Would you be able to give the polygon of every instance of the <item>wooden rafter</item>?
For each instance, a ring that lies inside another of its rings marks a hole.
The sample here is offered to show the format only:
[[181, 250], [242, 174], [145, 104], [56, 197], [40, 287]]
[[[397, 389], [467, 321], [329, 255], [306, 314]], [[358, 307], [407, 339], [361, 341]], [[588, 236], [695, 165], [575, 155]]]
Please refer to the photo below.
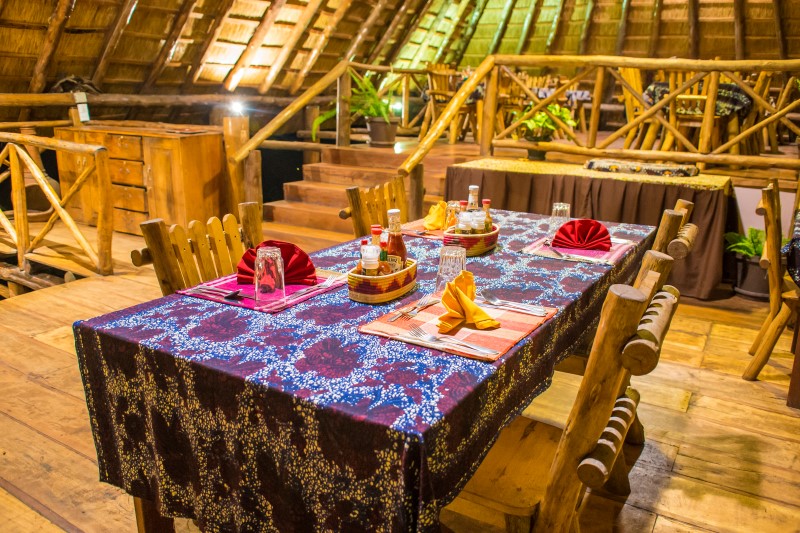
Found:
[[689, 57], [696, 60], [699, 56], [699, 0], [688, 0], [688, 15], [689, 37], [688, 41], [689, 47]]
[[783, 0], [773, 0], [773, 8], [775, 24], [776, 37], [779, 53], [779, 59], [788, 59], [787, 44], [785, 36], [785, 24], [782, 16], [783, 10], [782, 8], [783, 4]]
[[428, 48], [431, 39], [438, 31], [449, 7], [449, 2], [443, 2], [440, 6], [438, 11], [434, 19], [428, 28], [427, 33], [418, 47], [411, 61], [407, 67], [411, 69], [416, 69], [423, 60]]
[[581, 34], [579, 44], [579, 55], [584, 55], [587, 53], [588, 43], [591, 27], [592, 18], [596, 5], [595, 0], [588, 0], [585, 8], [584, 17], [581, 29]]
[[552, 47], [556, 40], [565, 2], [562, 1], [557, 3], [557, 7], [546, 42], [544, 52], [545, 56], [551, 54]]
[[498, 26], [495, 32], [487, 53], [490, 54], [495, 54], [499, 48], [515, 5], [516, 0], [506, 0], [503, 9]]
[[100, 86], [109, 66], [110, 60], [120, 41], [123, 33], [129, 22], [138, 4], [138, 0], [124, 0], [124, 1], [114, 21], [107, 31], [103, 42], [101, 55], [98, 61], [92, 77], [92, 81], [96, 86]]
[[661, 15], [663, 7], [663, 0], [654, 0], [654, 3], [651, 20], [650, 35], [648, 50], [648, 57], [656, 57], [660, 35]]
[[389, 26], [382, 36], [378, 43], [373, 49], [367, 61], [368, 63], [373, 64], [379, 59], [381, 53], [391, 39], [392, 40], [399, 28], [404, 27], [406, 21], [416, 10], [422, 0], [404, 0], [403, 4], [396, 12]]
[[734, 16], [734, 39], [735, 59], [740, 60], [745, 59], [745, 23], [744, 0], [734, 0], [733, 4]]
[[408, 43], [421, 22], [425, 14], [429, 12], [433, 5], [435, 0], [426, 0], [424, 6], [413, 15], [409, 25], [402, 40], [398, 40], [391, 46], [390, 50], [386, 56], [386, 64], [392, 65], [399, 54]]
[[370, 14], [361, 27], [345, 53], [344, 58], [351, 61], [354, 61], [360, 47], [364, 41], [368, 33], [379, 19], [389, 2], [388, 0], [379, 0], [376, 6], [371, 10]]
[[621, 8], [620, 18], [618, 23], [616, 44], [615, 45], [615, 55], [621, 56], [623, 51], [627, 32], [627, 25], [629, 9], [630, 9], [631, 0], [623, 0]]
[[235, 90], [244, 74], [245, 69], [249, 67], [257, 52], [263, 43], [267, 35], [272, 28], [279, 12], [286, 2], [286, 0], [274, 0], [267, 9], [242, 53], [233, 67], [229, 72], [224, 81], [224, 87], [229, 91]]
[[266, 76], [258, 88], [259, 93], [264, 94], [269, 90], [277, 79], [292, 52], [311, 22], [314, 17], [318, 15], [318, 10], [324, 0], [310, 0], [293, 27], [289, 36], [283, 44], [281, 50], [271, 66], [270, 66]]
[[515, 54], [519, 55], [522, 54], [526, 47], [530, 33], [540, 13], [543, 0], [531, 0], [523, 22], [521, 31], [515, 50]]
[[152, 88], [156, 81], [163, 71], [167, 62], [171, 57], [182, 33], [198, 0], [185, 0], [180, 9], [173, 19], [169, 32], [145, 80], [140, 92], [145, 92]]
[[489, 0], [477, 0], [477, 4], [470, 18], [468, 25], [459, 42], [458, 48], [454, 52], [451, 60], [455, 65], [459, 65], [475, 32], [480, 19]]
[[322, 33], [318, 39], [316, 44], [311, 51], [302, 68], [295, 78], [290, 90], [290, 94], [296, 94], [302, 86], [304, 81], [325, 48], [332, 34], [336, 29], [348, 10], [352, 3], [352, 0], [342, 0], [337, 8], [324, 28]]
[[216, 17], [207, 30], [208, 37], [204, 41], [201, 47], [197, 52], [191, 66], [191, 69], [183, 85], [184, 89], [197, 82], [210, 53], [211, 48], [219, 37], [224, 23], [228, 16], [235, 0], [224, 0], [220, 4]]
[[473, 4], [472, 0], [463, 0], [460, 4], [456, 19], [452, 25], [450, 31], [442, 41], [434, 56], [432, 63], [439, 63], [445, 54], [450, 48], [453, 41], [459, 33], [463, 33], [464, 26], [466, 23], [466, 18], [469, 14], [471, 8]]
[[[44, 89], [46, 81], [46, 71], [52, 59], [57, 48], [64, 29], [74, 8], [75, 0], [59, 0], [50, 18], [44, 42], [42, 43], [41, 50], [34, 68], [29, 87], [29, 93], [39, 93]], [[23, 109], [20, 113], [19, 120], [24, 122], [29, 116], [29, 109]]]

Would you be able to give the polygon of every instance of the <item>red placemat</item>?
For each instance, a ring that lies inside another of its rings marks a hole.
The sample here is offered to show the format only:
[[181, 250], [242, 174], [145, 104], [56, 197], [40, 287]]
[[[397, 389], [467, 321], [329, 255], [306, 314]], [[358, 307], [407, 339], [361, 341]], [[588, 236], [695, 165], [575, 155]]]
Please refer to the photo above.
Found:
[[[612, 237], [612, 244], [609, 251], [595, 250], [574, 249], [557, 247], [552, 247], [546, 244], [547, 238], [543, 237], [521, 249], [522, 253], [563, 260], [567, 261], [596, 263], [612, 265], [625, 255], [628, 249], [633, 246], [633, 243], [626, 241], [616, 241]], [[560, 253], [563, 257], [558, 257]]]

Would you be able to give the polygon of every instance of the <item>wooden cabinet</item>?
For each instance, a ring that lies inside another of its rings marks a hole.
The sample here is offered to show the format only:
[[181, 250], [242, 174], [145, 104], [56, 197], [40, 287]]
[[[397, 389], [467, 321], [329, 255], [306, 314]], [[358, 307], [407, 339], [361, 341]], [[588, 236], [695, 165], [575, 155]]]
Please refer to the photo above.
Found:
[[[114, 210], [114, 230], [141, 235], [139, 224], [151, 218], [163, 218], [167, 224], [177, 223], [184, 225], [195, 219], [205, 221], [210, 217], [223, 215], [221, 192], [225, 186], [226, 175], [225, 158], [221, 132], [202, 127], [176, 125], [174, 129], [159, 127], [149, 128], [118, 126], [92, 126], [56, 128], [55, 133], [56, 138], [80, 143], [106, 146], [109, 153], [108, 171], [112, 182], [111, 198]], [[67, 211], [78, 221], [94, 225], [97, 217], [97, 184], [93, 177], [66, 206]], [[61, 152], [57, 152], [59, 175], [63, 192], [73, 184], [90, 160], [82, 156]]]

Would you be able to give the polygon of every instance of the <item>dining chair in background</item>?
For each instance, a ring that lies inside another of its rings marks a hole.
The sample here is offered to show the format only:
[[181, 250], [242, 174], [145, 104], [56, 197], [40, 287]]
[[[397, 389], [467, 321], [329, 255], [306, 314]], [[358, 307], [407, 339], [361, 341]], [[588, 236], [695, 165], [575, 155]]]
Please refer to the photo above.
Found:
[[598, 334], [572, 408], [565, 424], [557, 425], [523, 416], [517, 417], [501, 434], [476, 472], [456, 499], [442, 513], [455, 512], [468, 506], [479, 505], [505, 516], [506, 531], [528, 531], [541, 532], [577, 530], [577, 507], [586, 487], [624, 495], [630, 492], [627, 468], [621, 446], [630, 431], [637, 431], [635, 420], [639, 393], [623, 387], [628, 372], [651, 371], [657, 362], [661, 343], [667, 331], [679, 298], [676, 289], [665, 286], [651, 298], [635, 287], [615, 284], [609, 290], [601, 313]]
[[162, 219], [151, 219], [140, 224], [147, 248], [131, 251], [131, 258], [134, 265], [139, 266], [152, 263], [163, 295], [168, 295], [180, 290], [236, 272], [237, 264], [247, 248], [254, 247], [262, 241], [262, 206], [255, 202], [239, 203], [239, 212], [242, 223], [241, 228], [234, 214], [225, 214], [222, 219], [213, 216], [205, 223], [195, 220], [190, 222], [186, 228], [176, 224], [168, 228]]
[[[431, 124], [437, 120], [457, 91], [459, 74], [447, 64], [427, 64], [426, 71], [428, 79], [428, 94], [429, 98], [423, 121], [420, 130], [419, 138], [422, 139], [426, 134]], [[450, 144], [455, 144], [457, 140], [464, 139], [468, 130], [472, 131], [473, 137], [477, 143], [479, 137], [478, 128], [478, 122], [475, 103], [464, 103], [451, 123], [449, 136], [448, 140]]]
[[388, 226], [387, 210], [394, 208], [400, 209], [401, 223], [408, 222], [408, 206], [405, 185], [405, 180], [401, 177], [397, 177], [389, 181], [367, 188], [353, 187], [346, 189], [349, 205], [350, 206], [340, 211], [339, 217], [343, 219], [352, 218], [355, 237], [370, 235], [370, 226], [374, 224], [381, 224], [384, 228]]
[[[643, 93], [643, 81], [641, 69], [635, 68], [628, 68], [622, 67], [618, 69], [620, 75], [630, 87], [622, 86], [622, 97], [626, 115], [626, 119], [629, 124], [645, 113], [645, 106], [634, 95], [630, 88], [640, 97]], [[634, 148], [644, 150], [651, 150], [656, 143], [661, 126], [656, 119], [648, 119], [638, 127], [629, 131], [624, 142], [624, 149]]]

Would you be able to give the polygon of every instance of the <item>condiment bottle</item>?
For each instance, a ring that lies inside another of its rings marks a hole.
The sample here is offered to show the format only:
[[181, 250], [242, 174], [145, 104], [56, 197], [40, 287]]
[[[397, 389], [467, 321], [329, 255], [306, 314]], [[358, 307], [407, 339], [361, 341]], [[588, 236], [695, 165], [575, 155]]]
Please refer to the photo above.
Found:
[[362, 262], [364, 251], [364, 249], [369, 243], [368, 239], [362, 239], [360, 245], [359, 256], [359, 260], [356, 267], [356, 273], [362, 275], [363, 275], [363, 267]]
[[482, 199], [483, 210], [485, 214], [485, 233], [489, 233], [493, 231], [493, 223], [492, 218], [490, 212], [490, 207], [491, 199]]
[[485, 226], [485, 216], [483, 211], [480, 210], [470, 213], [471, 217], [471, 234], [483, 234]]
[[371, 244], [380, 247], [380, 242], [382, 230], [382, 226], [379, 224], [372, 224], [371, 227]]
[[382, 235], [380, 243], [380, 249], [379, 262], [378, 275], [386, 275], [392, 273], [392, 268], [388, 261], [388, 244], [387, 240], [384, 240]]
[[392, 272], [396, 272], [405, 268], [407, 257], [407, 250], [402, 237], [400, 218], [400, 209], [389, 209], [387, 213], [389, 226], [388, 243], [388, 262], [392, 268]]
[[460, 207], [460, 212], [465, 212], [467, 211], [468, 201], [466, 200], [461, 200], [459, 201]]
[[362, 257], [363, 273], [364, 276], [374, 276], [378, 275], [379, 261], [379, 257], [380, 251], [379, 247], [371, 244], [370, 244], [365, 247], [364, 252]]
[[479, 210], [479, 204], [478, 200], [479, 192], [479, 185], [469, 185], [469, 192], [467, 210], [470, 212]]
[[454, 233], [459, 234], [470, 234], [472, 229], [470, 216], [469, 213], [464, 212], [459, 214], [458, 222], [455, 228]]

